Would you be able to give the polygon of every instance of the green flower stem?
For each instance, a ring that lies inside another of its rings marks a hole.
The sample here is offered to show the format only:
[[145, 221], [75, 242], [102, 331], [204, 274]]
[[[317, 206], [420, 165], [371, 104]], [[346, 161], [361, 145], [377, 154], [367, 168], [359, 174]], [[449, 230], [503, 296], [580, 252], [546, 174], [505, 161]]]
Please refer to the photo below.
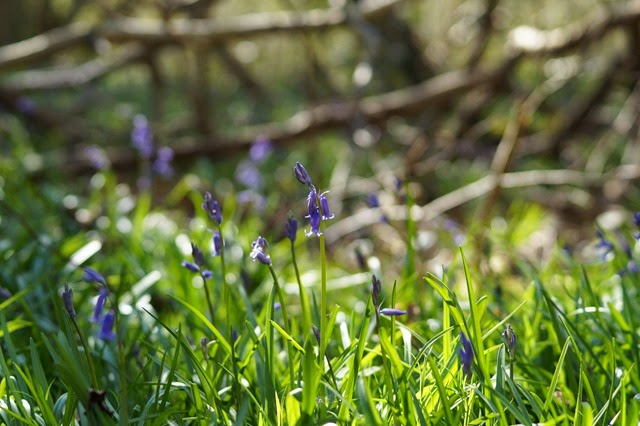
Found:
[[210, 316], [211, 324], [215, 326], [214, 311], [209, 290], [207, 280], [203, 274], [201, 272], [201, 277], [203, 280], [203, 288], [204, 286], [206, 300]]
[[[392, 411], [395, 415], [395, 411], [393, 408], [395, 407], [396, 403], [394, 399], [395, 392], [393, 387], [392, 372], [389, 364], [389, 360], [383, 345], [381, 341], [380, 348], [382, 356], [382, 360], [384, 371], [385, 379], [387, 387], [387, 397], [389, 406], [392, 407]], [[377, 307], [374, 306], [376, 321], [375, 328], [379, 338], [380, 339], [384, 338], [381, 333], [380, 320], [380, 316]]]
[[71, 318], [73, 324], [76, 331], [78, 335], [85, 354], [91, 375], [92, 385], [94, 389], [99, 389], [99, 386], [95, 370], [88, 348], [87, 344], [83, 336], [75, 319]]
[[220, 251], [221, 267], [221, 271], [223, 287], [223, 298], [225, 306], [226, 322], [226, 329], [229, 336], [231, 336], [231, 309], [230, 292], [228, 286], [226, 275], [226, 266], [224, 252], [224, 239], [222, 235], [221, 226], [218, 226], [218, 232], [220, 232], [221, 246]]
[[308, 300], [307, 295], [302, 283], [300, 276], [299, 270], [296, 259], [295, 252], [294, 244], [295, 243], [291, 242], [291, 247], [292, 259], [299, 290], [300, 299], [303, 321], [303, 335], [307, 333], [311, 330], [311, 317], [309, 309]]
[[[275, 272], [272, 265], [269, 265], [269, 269], [272, 276], [278, 297], [280, 300], [282, 315], [284, 323], [284, 329], [289, 335], [292, 339], [290, 324], [288, 318], [286, 307], [285, 296], [283, 291], [280, 285]], [[288, 366], [290, 378], [290, 386], [293, 388], [295, 381], [295, 376], [293, 358], [293, 348], [290, 340], [287, 340]]]
[[[328, 340], [327, 319], [327, 291], [326, 287], [327, 281], [326, 256], [325, 247], [325, 241], [324, 234], [320, 234], [319, 238], [320, 240], [321, 273], [321, 295], [320, 318], [320, 349], [319, 358], [321, 366], [324, 365], [325, 353]], [[320, 368], [324, 373], [324, 367]]]

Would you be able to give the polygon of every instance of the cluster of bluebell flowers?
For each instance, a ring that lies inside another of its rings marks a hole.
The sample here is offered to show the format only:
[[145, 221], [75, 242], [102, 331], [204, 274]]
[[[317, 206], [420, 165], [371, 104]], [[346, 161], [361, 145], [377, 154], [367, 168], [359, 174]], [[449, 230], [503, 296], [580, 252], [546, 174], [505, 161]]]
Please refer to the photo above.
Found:
[[331, 214], [328, 201], [325, 195], [328, 191], [323, 192], [319, 194], [313, 184], [310, 176], [304, 167], [297, 161], [294, 170], [295, 177], [298, 181], [308, 186], [310, 191], [307, 199], [308, 215], [304, 217], [309, 218], [310, 226], [310, 231], [305, 233], [308, 236], [316, 235], [319, 236], [322, 234], [320, 230], [321, 221], [331, 219], [335, 216]]
[[104, 310], [108, 299], [109, 293], [104, 276], [97, 271], [89, 267], [84, 267], [83, 280], [90, 283], [96, 283], [100, 284], [99, 294], [96, 300], [93, 314], [89, 321], [99, 324], [100, 329], [97, 335], [100, 339], [107, 340], [113, 340], [117, 337], [114, 331], [113, 331], [116, 313], [112, 307], [105, 315]]
[[[174, 172], [171, 163], [174, 156], [174, 152], [170, 147], [166, 146], [155, 149], [153, 134], [152, 130], [147, 118], [143, 114], [138, 114], [133, 119], [133, 128], [131, 134], [131, 142], [133, 146], [138, 152], [141, 159], [147, 164], [155, 154], [152, 169], [159, 175], [164, 178], [170, 178]], [[150, 179], [150, 170], [149, 175], [141, 177], [144, 182]]]

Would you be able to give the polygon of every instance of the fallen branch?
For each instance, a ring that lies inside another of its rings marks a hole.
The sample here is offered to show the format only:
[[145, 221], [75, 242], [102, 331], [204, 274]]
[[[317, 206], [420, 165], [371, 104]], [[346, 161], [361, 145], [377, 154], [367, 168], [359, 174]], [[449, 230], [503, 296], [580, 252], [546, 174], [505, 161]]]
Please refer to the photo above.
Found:
[[[507, 173], [500, 176], [500, 180], [494, 175], [489, 175], [440, 197], [423, 206], [413, 206], [411, 213], [412, 219], [417, 222], [426, 222], [434, 219], [446, 212], [488, 194], [499, 181], [501, 187], [505, 189], [544, 185], [572, 185], [580, 187], [591, 186], [601, 186], [612, 180], [634, 180], [640, 178], [640, 165], [621, 165], [607, 174], [591, 173], [569, 170], [537, 170]], [[327, 228], [325, 235], [327, 243], [331, 244], [351, 233], [380, 222], [380, 218], [383, 213], [388, 219], [395, 221], [407, 220], [407, 210], [406, 205], [395, 205], [383, 208], [372, 208], [361, 210], [334, 224]]]

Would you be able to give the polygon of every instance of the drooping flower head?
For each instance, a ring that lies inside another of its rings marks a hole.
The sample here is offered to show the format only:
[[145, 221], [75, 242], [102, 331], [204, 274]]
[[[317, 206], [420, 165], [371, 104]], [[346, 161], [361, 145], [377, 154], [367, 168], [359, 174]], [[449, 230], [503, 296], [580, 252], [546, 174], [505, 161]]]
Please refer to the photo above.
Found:
[[406, 310], [402, 310], [393, 308], [382, 308], [384, 309], [380, 309], [379, 313], [383, 315], [390, 316], [397, 316], [404, 315], [406, 314]]
[[213, 244], [213, 256], [217, 256], [221, 255], [222, 251], [222, 247], [223, 243], [222, 242], [222, 238], [220, 232], [214, 232], [213, 235], [212, 240]]
[[204, 197], [204, 202], [202, 205], [203, 208], [210, 218], [210, 219], [214, 221], [219, 225], [221, 224], [222, 220], [222, 216], [220, 208], [217, 201], [213, 199], [212, 195], [208, 192], [205, 192]]
[[322, 231], [321, 233], [320, 228], [322, 218], [320, 212], [317, 210], [308, 216], [310, 221], [310, 226], [311, 228], [309, 232], [305, 232], [306, 236], [310, 236], [314, 235], [318, 236], [322, 235]]
[[191, 244], [192, 250], [192, 256], [196, 265], [200, 267], [204, 266], [205, 262], [204, 255], [202, 251], [196, 244], [192, 242]]
[[462, 367], [463, 372], [466, 377], [470, 377], [473, 364], [473, 352], [472, 345], [463, 332], [461, 332], [461, 347], [459, 351]]
[[372, 302], [376, 310], [377, 308], [378, 310], [379, 301], [379, 297], [381, 289], [381, 283], [379, 279], [374, 275], [372, 275], [372, 288], [371, 292], [372, 298]]
[[71, 318], [75, 320], [76, 316], [76, 313], [73, 306], [73, 299], [72, 301], [73, 292], [66, 283], [65, 288], [62, 294], [63, 303], [65, 308], [65, 309]]
[[94, 309], [93, 315], [90, 319], [91, 322], [98, 323], [102, 322], [102, 315], [106, 302], [108, 295], [108, 291], [104, 286], [100, 290]]
[[326, 191], [319, 195], [320, 202], [320, 206], [322, 213], [322, 219], [324, 220], [328, 220], [334, 218], [334, 216], [331, 212], [329, 206], [328, 201], [324, 194], [325, 194], [329, 191]]
[[133, 119], [133, 129], [131, 135], [132, 144], [138, 151], [141, 157], [147, 159], [151, 157], [154, 149], [153, 144], [153, 135], [147, 119], [144, 115], [138, 114]]
[[115, 312], [111, 309], [104, 317], [102, 321], [102, 325], [98, 335], [99, 338], [105, 340], [113, 340], [116, 338], [116, 334], [114, 333], [113, 328], [115, 320]]
[[90, 283], [95, 282], [106, 286], [106, 281], [102, 274], [101, 274], [95, 270], [89, 267], [84, 267], [84, 272], [82, 278], [85, 281]]
[[299, 182], [308, 186], [311, 188], [313, 185], [310, 176], [305, 168], [298, 162], [297, 161], [294, 167], [294, 172], [295, 176]]
[[503, 332], [502, 335], [509, 354], [510, 359], [513, 360], [516, 354], [517, 344], [516, 333], [509, 323], [506, 328]]
[[295, 242], [296, 238], [298, 224], [296, 218], [290, 213], [288, 217], [287, 221], [285, 224], [285, 230], [287, 237], [292, 243]]
[[268, 242], [264, 237], [260, 236], [252, 244], [252, 250], [250, 254], [250, 258], [258, 261], [263, 264], [270, 266], [272, 263], [270, 257], [267, 253], [268, 249]]

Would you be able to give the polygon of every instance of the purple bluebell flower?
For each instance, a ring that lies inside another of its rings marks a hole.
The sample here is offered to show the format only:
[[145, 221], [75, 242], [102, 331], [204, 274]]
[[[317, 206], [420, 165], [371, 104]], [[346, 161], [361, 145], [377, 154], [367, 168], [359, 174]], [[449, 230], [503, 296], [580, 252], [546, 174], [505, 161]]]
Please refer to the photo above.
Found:
[[192, 256], [196, 265], [198, 265], [198, 267], [202, 267], [205, 263], [204, 255], [202, 251], [197, 245], [192, 242], [191, 244], [192, 252]]
[[37, 104], [34, 100], [30, 98], [25, 96], [20, 96], [16, 101], [16, 108], [22, 113], [26, 115], [31, 115], [36, 112], [37, 108]]
[[4, 287], [0, 287], [0, 300], [6, 300], [12, 297], [12, 295], [10, 291]]
[[115, 320], [115, 313], [112, 309], [103, 317], [101, 329], [98, 334], [98, 338], [105, 340], [113, 340], [116, 338], [116, 334], [114, 333], [113, 328]]
[[84, 267], [84, 272], [82, 278], [85, 281], [90, 283], [95, 282], [97, 282], [103, 285], [106, 285], [106, 281], [102, 274], [101, 274], [95, 270], [89, 267]]
[[222, 220], [222, 216], [220, 208], [217, 201], [213, 199], [212, 195], [208, 192], [205, 192], [204, 197], [204, 202], [202, 205], [203, 208], [210, 218], [210, 219], [214, 221], [218, 224], [221, 224]]
[[213, 256], [217, 256], [221, 255], [222, 251], [222, 247], [223, 243], [222, 242], [222, 238], [220, 232], [214, 232], [213, 235], [212, 239], [213, 243]]
[[202, 271], [201, 276], [206, 280], [210, 279], [213, 275], [213, 273], [212, 271], [207, 269], [207, 270]]
[[204, 359], [207, 360], [209, 359], [208, 350], [208, 344], [209, 342], [207, 338], [206, 337], [202, 337], [200, 340], [200, 347], [203, 353]]
[[282, 306], [280, 302], [275, 302], [273, 305], [273, 309], [276, 310], [280, 310]]
[[316, 210], [313, 214], [311, 214], [309, 218], [310, 220], [310, 224], [311, 228], [309, 232], [305, 232], [306, 236], [309, 236], [314, 235], [319, 236], [323, 234], [320, 231], [320, 226], [322, 218], [319, 212], [319, 211]]
[[267, 255], [268, 245], [267, 240], [260, 235], [252, 244], [252, 250], [250, 254], [250, 259], [257, 260], [261, 263], [270, 266], [272, 263], [270, 258], [268, 254]]
[[462, 367], [463, 372], [466, 377], [470, 377], [474, 359], [472, 345], [463, 332], [461, 332], [461, 347], [459, 351]]
[[638, 227], [640, 228], [640, 212], [635, 212], [634, 215], [634, 224]]
[[601, 250], [601, 258], [603, 261], [606, 260], [607, 255], [614, 250], [614, 246], [612, 242], [606, 239], [605, 235], [601, 230], [597, 230], [596, 234], [599, 240], [595, 247]]
[[322, 219], [324, 220], [328, 220], [334, 218], [334, 215], [332, 215], [329, 206], [327, 198], [323, 195], [329, 191], [325, 191], [324, 193], [320, 194], [319, 199], [320, 197], [320, 205], [322, 212]]
[[76, 316], [76, 313], [73, 306], [73, 298], [72, 300], [73, 293], [72, 288], [71, 290], [67, 284], [65, 284], [65, 288], [62, 294], [63, 303], [66, 310], [70, 317], [75, 320]]
[[285, 224], [285, 231], [288, 238], [292, 243], [295, 242], [297, 233], [297, 228], [298, 226], [296, 218], [290, 213], [288, 217], [287, 221]]
[[271, 142], [268, 138], [260, 137], [254, 141], [249, 151], [249, 158], [258, 165], [266, 160], [273, 150]]
[[108, 168], [110, 163], [108, 158], [105, 153], [103, 149], [94, 145], [92, 145], [85, 148], [83, 152], [85, 157], [86, 157], [92, 167], [97, 170], [103, 170]]
[[242, 161], [238, 166], [236, 170], [235, 177], [238, 182], [250, 188], [255, 189], [259, 189], [261, 186], [262, 188], [263, 180], [262, 176], [255, 163], [251, 161]]
[[169, 178], [173, 176], [174, 172], [171, 163], [173, 159], [174, 155], [174, 151], [169, 147], [160, 147], [157, 152], [155, 160], [153, 166], [154, 171], [164, 178]]
[[506, 328], [503, 332], [502, 335], [509, 354], [510, 360], [511, 358], [512, 362], [516, 355], [517, 343], [516, 334], [512, 327], [508, 323]]
[[318, 211], [318, 207], [317, 200], [318, 199], [317, 194], [315, 188], [312, 188], [307, 198], [308, 208], [308, 215], [305, 217], [312, 217], [310, 216]]
[[393, 308], [382, 308], [384, 309], [380, 309], [379, 313], [383, 315], [390, 316], [397, 316], [404, 315], [406, 314], [406, 310], [402, 310]]
[[200, 268], [194, 263], [184, 260], [181, 262], [181, 266], [182, 266], [189, 270], [193, 272], [198, 273], [200, 272]]
[[379, 200], [378, 196], [376, 194], [372, 193], [368, 195], [366, 199], [367, 205], [371, 208], [375, 208], [380, 207]]
[[232, 328], [231, 335], [231, 340], [232, 346], [237, 341], [238, 337], [238, 333], [236, 329], [234, 328]]
[[374, 306], [375, 309], [378, 309], [380, 290], [381, 292], [381, 283], [379, 279], [374, 275], [372, 275], [372, 288], [371, 292], [372, 298], [372, 302]]
[[294, 168], [294, 173], [296, 178], [299, 182], [308, 186], [312, 189], [313, 185], [310, 176], [305, 168], [298, 162], [296, 162], [296, 164]]
[[100, 323], [102, 320], [102, 316], [104, 308], [108, 295], [108, 290], [104, 287], [100, 289], [100, 290], [94, 309], [93, 315], [90, 319], [91, 322], [96, 323]]
[[138, 114], [133, 119], [133, 129], [131, 135], [132, 144], [138, 151], [141, 157], [147, 159], [151, 157], [154, 149], [153, 142], [153, 136], [147, 119], [143, 114]]
[[321, 335], [321, 333], [318, 327], [317, 326], [312, 324], [312, 331], [318, 343], [320, 343]]

